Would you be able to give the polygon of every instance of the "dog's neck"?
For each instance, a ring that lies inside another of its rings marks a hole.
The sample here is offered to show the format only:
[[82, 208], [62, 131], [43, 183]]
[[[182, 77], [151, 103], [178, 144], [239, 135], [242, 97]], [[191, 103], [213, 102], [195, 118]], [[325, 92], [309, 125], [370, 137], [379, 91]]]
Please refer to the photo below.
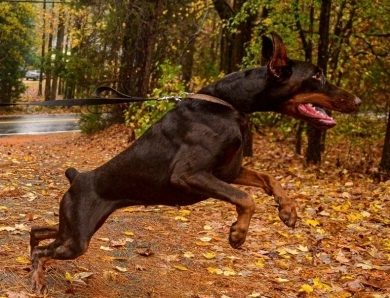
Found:
[[219, 98], [205, 94], [201, 94], [195, 93], [196, 94], [191, 94], [186, 98], [198, 99], [207, 101], [224, 105], [230, 108], [235, 111], [237, 111], [237, 110], [234, 106], [227, 102]]

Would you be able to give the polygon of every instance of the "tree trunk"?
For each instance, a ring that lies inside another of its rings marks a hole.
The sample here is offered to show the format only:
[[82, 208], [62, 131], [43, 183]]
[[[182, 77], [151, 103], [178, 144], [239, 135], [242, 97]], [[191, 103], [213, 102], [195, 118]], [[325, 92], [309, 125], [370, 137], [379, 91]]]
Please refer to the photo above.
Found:
[[191, 87], [192, 72], [194, 61], [194, 55], [196, 50], [195, 43], [195, 37], [194, 37], [190, 39], [190, 40], [187, 44], [181, 59], [182, 71], [182, 79], [187, 87]]
[[[60, 8], [58, 26], [57, 33], [56, 48], [55, 63], [54, 67], [58, 70], [59, 66], [60, 63], [61, 65], [62, 55], [63, 44], [65, 29], [65, 22], [64, 18], [65, 18], [63, 7], [61, 6]], [[58, 71], [54, 71], [53, 73], [51, 91], [51, 97], [53, 100], [56, 98], [57, 92], [57, 87], [59, 78], [58, 75]]]
[[387, 126], [384, 144], [382, 154], [380, 165], [381, 171], [387, 172], [386, 173], [387, 175], [385, 176], [389, 177], [390, 175], [390, 109], [389, 112], [387, 119]]
[[[331, 6], [331, 0], [322, 0], [321, 7], [319, 29], [318, 51], [318, 55], [317, 64], [323, 71], [326, 76], [328, 57], [329, 35], [330, 14]], [[308, 147], [306, 153], [306, 162], [309, 164], [321, 164], [321, 152], [324, 146], [324, 140], [322, 136], [322, 131], [308, 125]]]
[[42, 96], [43, 92], [42, 84], [43, 76], [43, 65], [45, 53], [46, 39], [46, 0], [43, 0], [43, 4], [42, 8], [43, 12], [42, 13], [43, 17], [42, 32], [41, 43], [42, 41], [41, 50], [41, 60], [40, 75], [39, 79], [38, 96]]
[[[310, 6], [309, 16], [309, 20], [310, 20], [308, 33], [310, 38], [308, 39], [306, 38], [304, 30], [300, 21], [299, 8], [299, 0], [294, 0], [293, 4], [294, 8], [295, 21], [298, 31], [303, 47], [305, 55], [305, 61], [312, 63], [312, 52], [313, 48], [312, 43], [312, 39], [314, 23], [314, 3], [313, 0]], [[302, 135], [304, 131], [305, 125], [304, 121], [299, 121], [296, 133], [295, 142], [295, 152], [300, 155], [302, 152]]]
[[50, 27], [50, 31], [48, 39], [48, 50], [46, 64], [47, 67], [45, 68], [46, 72], [45, 87], [45, 101], [49, 101], [53, 99], [51, 96], [51, 81], [52, 77], [51, 60], [52, 50], [53, 36], [54, 24], [53, 26], [54, 18], [54, 4], [53, 2], [51, 10]]
[[[248, 17], [245, 21], [240, 23], [236, 29], [236, 33], [231, 33], [228, 27], [224, 26], [222, 30], [221, 46], [220, 57], [221, 55], [220, 70], [227, 74], [239, 70], [243, 59], [245, 55], [245, 48], [247, 44], [251, 39], [253, 30], [255, 15], [253, 15]], [[225, 0], [213, 0], [214, 6], [222, 20], [226, 22], [235, 16], [236, 12], [240, 11], [241, 7], [247, 0], [235, 0], [232, 9]], [[245, 156], [253, 156], [252, 140], [253, 138], [251, 130], [248, 136], [248, 140], [245, 145], [244, 152]]]
[[[230, 33], [229, 28], [225, 25], [222, 29], [221, 41], [220, 56], [220, 70], [226, 74], [230, 73], [233, 71], [231, 67], [232, 63], [232, 33]], [[228, 20], [234, 16], [234, 12], [228, 3], [224, 0], [213, 0], [214, 6], [220, 17], [222, 21], [226, 23]]]
[[[158, 31], [158, 20], [160, 15], [162, 15], [163, 5], [163, 0], [148, 0], [139, 2], [139, 13], [137, 14], [141, 19], [136, 20], [134, 12], [130, 13], [126, 21], [126, 32], [123, 41], [123, 52], [121, 64], [120, 78], [119, 87], [120, 91], [143, 97], [147, 96], [152, 68], [152, 61], [153, 53]], [[134, 3], [130, 3], [129, 11], [134, 11]], [[134, 36], [134, 31], [137, 34]]]

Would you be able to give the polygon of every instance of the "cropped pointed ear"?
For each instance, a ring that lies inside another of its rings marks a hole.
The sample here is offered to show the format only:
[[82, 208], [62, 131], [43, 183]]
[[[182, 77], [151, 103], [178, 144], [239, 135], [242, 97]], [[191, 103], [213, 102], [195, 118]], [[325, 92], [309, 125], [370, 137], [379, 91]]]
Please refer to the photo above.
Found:
[[278, 80], [287, 79], [291, 74], [291, 70], [289, 67], [289, 59], [287, 55], [285, 46], [280, 36], [276, 32], [271, 32], [272, 42], [270, 38], [263, 36], [262, 61], [262, 62], [267, 63], [268, 75]]

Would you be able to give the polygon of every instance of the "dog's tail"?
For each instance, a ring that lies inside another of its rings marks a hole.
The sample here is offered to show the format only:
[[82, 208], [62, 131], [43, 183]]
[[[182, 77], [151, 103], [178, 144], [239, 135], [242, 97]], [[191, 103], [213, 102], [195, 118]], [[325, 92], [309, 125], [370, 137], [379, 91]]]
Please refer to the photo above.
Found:
[[74, 179], [79, 173], [75, 168], [71, 167], [69, 168], [65, 171], [65, 175], [69, 182], [69, 183], [73, 183], [72, 182]]

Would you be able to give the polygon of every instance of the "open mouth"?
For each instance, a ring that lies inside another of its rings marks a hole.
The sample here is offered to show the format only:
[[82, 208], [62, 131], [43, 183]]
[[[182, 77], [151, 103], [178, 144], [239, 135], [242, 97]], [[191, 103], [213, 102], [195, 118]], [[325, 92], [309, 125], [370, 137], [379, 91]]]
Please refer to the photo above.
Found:
[[297, 108], [297, 109], [300, 114], [301, 118], [302, 118], [317, 128], [322, 129], [328, 129], [333, 127], [337, 124], [335, 120], [326, 114], [326, 112], [321, 108], [310, 103], [306, 103], [304, 104], [299, 104]]

